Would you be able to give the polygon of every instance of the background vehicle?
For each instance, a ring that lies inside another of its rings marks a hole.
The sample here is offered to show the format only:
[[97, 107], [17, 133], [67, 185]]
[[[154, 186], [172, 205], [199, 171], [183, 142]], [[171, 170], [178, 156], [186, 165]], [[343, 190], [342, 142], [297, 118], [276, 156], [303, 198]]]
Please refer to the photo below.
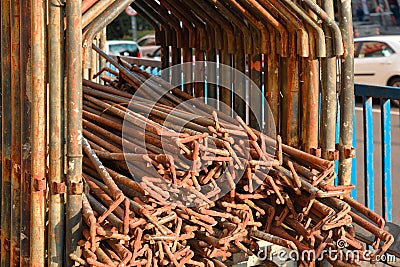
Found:
[[156, 50], [160, 48], [160, 46], [158, 45], [156, 45], [155, 35], [153, 34], [148, 34], [139, 39], [137, 42], [140, 47], [142, 52], [144, 56], [147, 56], [153, 54]]
[[400, 35], [393, 35], [391, 36], [377, 36], [358, 38], [355, 39], [354, 74], [355, 82], [364, 84], [400, 87]]
[[143, 57], [156, 60], [161, 60], [161, 48], [156, 49], [153, 53], [144, 54], [146, 55]]
[[111, 55], [129, 56], [134, 57], [141, 57], [142, 55], [140, 48], [137, 43], [133, 41], [121, 40], [111, 40], [106, 42], [106, 52]]

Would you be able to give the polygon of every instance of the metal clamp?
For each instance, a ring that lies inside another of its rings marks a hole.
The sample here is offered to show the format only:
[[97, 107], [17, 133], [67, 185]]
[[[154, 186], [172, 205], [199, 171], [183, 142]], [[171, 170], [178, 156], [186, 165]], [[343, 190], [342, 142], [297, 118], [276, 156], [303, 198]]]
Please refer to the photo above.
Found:
[[47, 186], [46, 184], [46, 180], [44, 179], [35, 179], [34, 182], [34, 189], [37, 191], [42, 191], [46, 190]]
[[322, 156], [321, 149], [322, 148], [317, 148], [314, 147], [310, 148], [310, 154], [311, 154], [317, 157], [321, 157]]
[[55, 194], [64, 194], [65, 192], [65, 182], [52, 182], [52, 193]]
[[347, 159], [351, 158], [355, 158], [356, 154], [355, 148], [354, 148], [350, 146], [345, 146], [343, 149], [344, 153], [344, 157]]
[[71, 181], [69, 190], [70, 194], [79, 195], [81, 195], [83, 192], [83, 183], [81, 182], [75, 183], [77, 182], [72, 182]]
[[343, 154], [345, 159], [355, 158], [356, 156], [356, 151], [354, 147], [347, 145], [349, 146], [342, 146], [341, 148], [340, 144], [336, 144], [336, 150], [337, 148], [340, 152], [342, 148], [343, 150]]
[[11, 159], [7, 158], [5, 160], [5, 165], [7, 169], [11, 170]]
[[327, 159], [331, 161], [334, 161], [339, 160], [339, 151], [337, 150], [327, 150]]

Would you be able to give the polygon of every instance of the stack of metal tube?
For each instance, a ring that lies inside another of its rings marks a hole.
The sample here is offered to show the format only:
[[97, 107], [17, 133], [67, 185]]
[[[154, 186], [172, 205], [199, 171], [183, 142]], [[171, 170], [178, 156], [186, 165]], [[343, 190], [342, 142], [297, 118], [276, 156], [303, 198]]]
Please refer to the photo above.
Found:
[[[375, 236], [374, 254], [360, 259], [375, 263], [393, 242], [393, 236], [383, 229], [385, 222], [381, 217], [348, 196], [354, 186], [333, 186], [331, 182], [336, 176], [333, 163], [283, 144], [279, 136], [274, 138], [247, 126], [239, 116], [232, 118], [167, 83], [160, 78], [152, 78], [139, 68], [108, 58], [117, 70], [105, 69], [117, 76], [101, 76], [104, 84], [83, 80], [83, 97], [83, 174], [85, 190], [83, 201], [84, 239], [80, 241], [83, 251], [83, 258], [71, 253], [70, 258], [83, 265], [103, 266], [231, 266], [232, 255], [241, 252], [251, 255], [259, 253], [258, 240], [265, 240], [300, 252], [313, 251], [315, 257], [322, 257], [338, 266], [347, 266], [355, 264], [355, 255], [362, 255], [367, 248], [359, 241], [353, 226], [357, 224]], [[341, 252], [352, 250], [358, 252], [349, 257], [330, 257], [322, 252], [328, 248]], [[311, 264], [316, 258], [300, 259]]]

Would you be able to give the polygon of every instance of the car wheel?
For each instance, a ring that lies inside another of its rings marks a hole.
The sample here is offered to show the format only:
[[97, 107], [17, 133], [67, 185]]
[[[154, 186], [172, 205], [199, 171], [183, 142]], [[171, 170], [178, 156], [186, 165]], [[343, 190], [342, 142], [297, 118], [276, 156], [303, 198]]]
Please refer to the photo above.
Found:
[[[394, 77], [396, 78], [392, 78], [389, 82], [388, 85], [394, 87], [400, 87], [400, 77]], [[400, 105], [400, 101], [396, 99], [397, 100], [393, 99], [391, 101], [392, 106], [397, 107], [399, 107]]]
[[396, 77], [392, 79], [391, 79], [388, 84], [389, 86], [396, 87], [400, 87], [400, 77]]

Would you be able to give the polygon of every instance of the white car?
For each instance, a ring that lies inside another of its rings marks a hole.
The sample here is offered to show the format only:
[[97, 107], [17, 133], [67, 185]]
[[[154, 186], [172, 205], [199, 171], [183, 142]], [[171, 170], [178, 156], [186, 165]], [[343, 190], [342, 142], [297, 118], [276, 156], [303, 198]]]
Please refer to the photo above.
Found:
[[140, 48], [136, 42], [127, 40], [109, 40], [111, 41], [106, 41], [106, 53], [110, 54], [111, 55], [120, 56], [141, 57], [142, 55]]
[[155, 50], [154, 53], [150, 54], [149, 54], [146, 56], [144, 57], [147, 58], [156, 60], [161, 61], [161, 48], [159, 48]]
[[358, 83], [374, 85], [400, 87], [400, 35], [387, 35], [385, 36], [376, 36], [357, 38], [354, 39], [354, 46], [355, 50], [354, 61], [354, 74], [355, 82]]
[[148, 34], [139, 39], [137, 42], [140, 47], [144, 57], [151, 57], [157, 49], [161, 48], [160, 47], [159, 45], [156, 45], [155, 35], [153, 34]]

